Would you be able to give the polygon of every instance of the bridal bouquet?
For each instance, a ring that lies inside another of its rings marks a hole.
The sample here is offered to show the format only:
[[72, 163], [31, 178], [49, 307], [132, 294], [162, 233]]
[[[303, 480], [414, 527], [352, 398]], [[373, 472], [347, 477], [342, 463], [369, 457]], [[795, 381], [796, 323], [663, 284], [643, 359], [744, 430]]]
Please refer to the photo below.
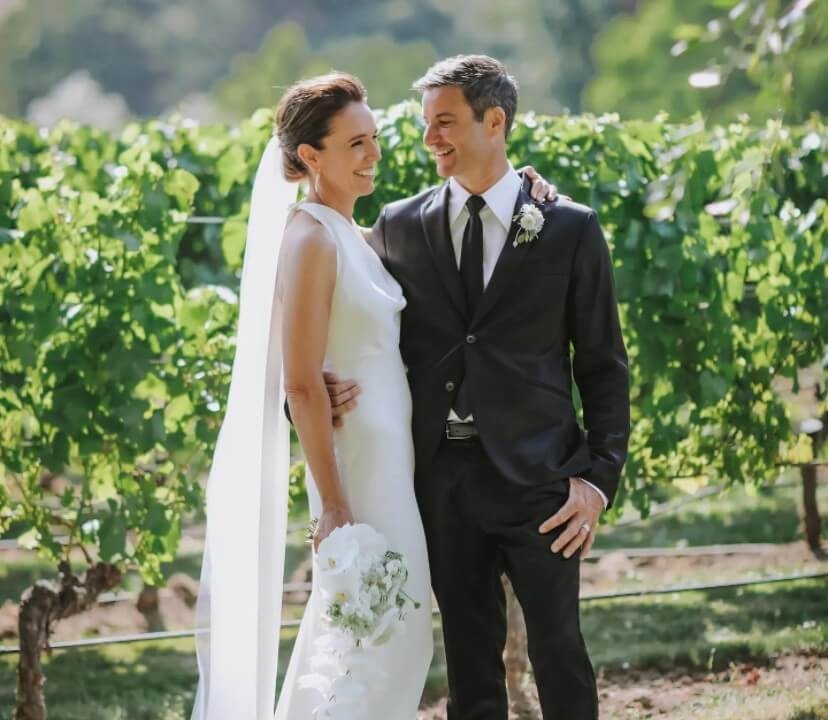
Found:
[[375, 650], [404, 629], [404, 619], [409, 611], [421, 606], [403, 590], [409, 573], [403, 556], [389, 548], [385, 537], [367, 524], [349, 524], [334, 530], [320, 544], [315, 558], [314, 573], [324, 606], [322, 621], [328, 630], [315, 640], [315, 651], [310, 661], [311, 672], [299, 679], [300, 687], [315, 689], [323, 698], [314, 711], [314, 719], [352, 720], [357, 718], [362, 696], [372, 685], [381, 681], [384, 676]]

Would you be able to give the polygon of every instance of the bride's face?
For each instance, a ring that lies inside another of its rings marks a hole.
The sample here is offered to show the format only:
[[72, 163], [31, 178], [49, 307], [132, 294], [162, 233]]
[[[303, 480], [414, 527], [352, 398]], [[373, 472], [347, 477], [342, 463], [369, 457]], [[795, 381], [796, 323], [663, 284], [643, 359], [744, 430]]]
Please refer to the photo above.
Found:
[[324, 138], [322, 150], [313, 150], [306, 162], [316, 173], [321, 175], [320, 186], [325, 188], [328, 192], [335, 189], [340, 194], [357, 197], [372, 194], [374, 187], [374, 180], [377, 163], [382, 155], [377, 141], [378, 133], [374, 116], [367, 104], [354, 102], [338, 113], [332, 120], [329, 134]]

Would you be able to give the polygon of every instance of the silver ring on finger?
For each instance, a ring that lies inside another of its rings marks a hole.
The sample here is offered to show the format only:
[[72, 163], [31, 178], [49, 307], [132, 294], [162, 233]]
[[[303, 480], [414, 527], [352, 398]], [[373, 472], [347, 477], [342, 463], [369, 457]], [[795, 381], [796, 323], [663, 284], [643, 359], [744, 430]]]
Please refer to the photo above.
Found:
[[589, 523], [585, 522], [581, 524], [579, 528], [579, 532], [584, 531], [588, 534], [591, 532], [591, 527]]

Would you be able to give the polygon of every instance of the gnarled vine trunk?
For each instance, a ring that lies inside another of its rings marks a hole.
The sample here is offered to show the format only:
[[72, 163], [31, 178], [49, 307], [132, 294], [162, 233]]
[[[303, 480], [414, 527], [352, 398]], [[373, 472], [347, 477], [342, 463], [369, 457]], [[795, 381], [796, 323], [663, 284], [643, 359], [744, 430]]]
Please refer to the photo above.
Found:
[[166, 629], [164, 625], [163, 618], [160, 611], [160, 603], [159, 588], [157, 587], [145, 584], [140, 593], [136, 603], [136, 607], [146, 620], [148, 632], [158, 632]]
[[45, 680], [41, 663], [41, 650], [50, 652], [49, 639], [53, 622], [79, 613], [93, 606], [101, 593], [114, 589], [121, 583], [122, 573], [114, 565], [99, 563], [93, 566], [80, 578], [73, 573], [67, 561], [59, 565], [59, 580], [41, 580], [25, 590], [21, 598], [19, 614], [19, 635], [20, 651], [17, 672], [16, 706], [13, 720], [46, 720], [47, 712], [43, 690]]

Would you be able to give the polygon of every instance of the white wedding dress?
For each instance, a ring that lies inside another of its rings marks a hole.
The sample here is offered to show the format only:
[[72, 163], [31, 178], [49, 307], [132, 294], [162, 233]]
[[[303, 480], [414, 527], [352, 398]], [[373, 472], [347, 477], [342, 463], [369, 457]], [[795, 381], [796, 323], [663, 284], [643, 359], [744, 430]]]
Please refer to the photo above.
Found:
[[[321, 223], [335, 239], [337, 250], [337, 274], [331, 309], [325, 367], [345, 379], [355, 379], [362, 388], [357, 407], [344, 418], [344, 426], [334, 430], [335, 452], [341, 479], [356, 522], [367, 523], [385, 535], [391, 547], [405, 555], [410, 575], [405, 589], [422, 606], [407, 615], [404, 629], [378, 650], [379, 666], [388, 678], [368, 695], [360, 720], [414, 720], [432, 656], [431, 592], [425, 538], [414, 492], [414, 455], [411, 428], [411, 398], [405, 370], [399, 351], [400, 314], [406, 303], [400, 288], [364, 239], [357, 225], [323, 204], [303, 202], [291, 212], [304, 211]], [[314, 690], [298, 688], [298, 678], [310, 672], [309, 661], [314, 651], [314, 640], [324, 631], [320, 619], [323, 608], [314, 583], [278, 700], [275, 720], [311, 720], [313, 708], [322, 700]], [[311, 514], [318, 518], [322, 506], [310, 471], [306, 477]]]

